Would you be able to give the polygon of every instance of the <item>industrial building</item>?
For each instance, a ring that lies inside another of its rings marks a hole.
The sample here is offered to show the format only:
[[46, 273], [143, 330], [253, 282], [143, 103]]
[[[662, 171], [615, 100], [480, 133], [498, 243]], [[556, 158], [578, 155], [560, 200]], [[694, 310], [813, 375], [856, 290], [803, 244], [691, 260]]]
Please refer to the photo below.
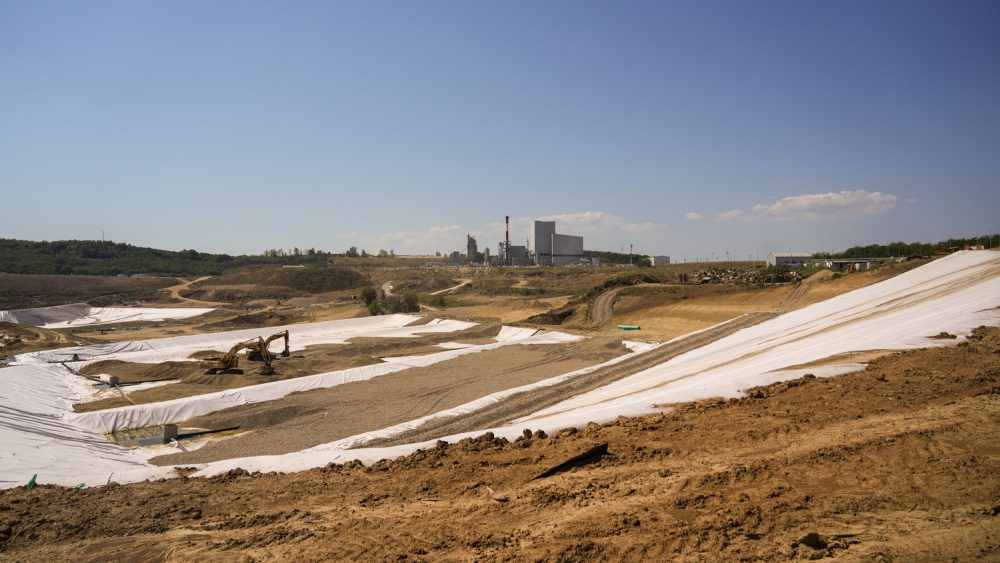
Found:
[[532, 244], [532, 260], [535, 265], [547, 265], [562, 266], [590, 261], [583, 253], [583, 237], [579, 236], [565, 235], [556, 233], [556, 226], [555, 221], [534, 221], [530, 240]]
[[471, 262], [477, 260], [478, 250], [476, 238], [467, 233], [467, 257]]
[[797, 252], [777, 253], [771, 252], [767, 258], [767, 266], [784, 265], [794, 268], [800, 268], [806, 266], [812, 259], [812, 255], [807, 253]]
[[669, 256], [647, 256], [652, 266], [670, 265], [671, 261]]

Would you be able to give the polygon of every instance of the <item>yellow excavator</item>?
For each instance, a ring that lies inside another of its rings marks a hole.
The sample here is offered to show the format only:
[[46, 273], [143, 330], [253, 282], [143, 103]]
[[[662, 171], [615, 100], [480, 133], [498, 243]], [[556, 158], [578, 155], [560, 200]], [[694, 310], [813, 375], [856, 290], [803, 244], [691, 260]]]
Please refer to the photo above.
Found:
[[[203, 359], [199, 363], [199, 367], [206, 369], [206, 374], [216, 374], [220, 372], [239, 374], [243, 374], [243, 370], [238, 368], [238, 352], [244, 349], [255, 347], [261, 350], [266, 350], [262, 336], [257, 338], [237, 343], [223, 357], [212, 357]], [[262, 359], [265, 364], [261, 369], [260, 373], [263, 375], [269, 375], [274, 373], [271, 363], [272, 356], [268, 353], [264, 353]]]
[[269, 347], [272, 342], [284, 337], [284, 348], [280, 354], [283, 357], [290, 357], [289, 340], [289, 332], [286, 330], [279, 333], [274, 334], [263, 340], [263, 345], [259, 347], [256, 343], [248, 348], [247, 356], [248, 360], [255, 361], [264, 361], [265, 352], [269, 355], [274, 355], [270, 353]]

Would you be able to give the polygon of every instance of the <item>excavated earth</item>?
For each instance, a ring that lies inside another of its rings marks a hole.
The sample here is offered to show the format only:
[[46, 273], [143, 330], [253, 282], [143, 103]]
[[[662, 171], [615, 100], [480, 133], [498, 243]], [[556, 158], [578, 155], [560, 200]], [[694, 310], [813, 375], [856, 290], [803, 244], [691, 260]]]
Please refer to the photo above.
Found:
[[516, 353], [500, 348], [462, 356], [429, 366], [411, 368], [366, 380], [290, 395], [277, 400], [238, 406], [184, 421], [185, 427], [216, 428], [239, 426], [243, 434], [210, 443], [199, 449], [156, 457], [151, 460], [154, 464], [168, 465], [209, 462], [228, 458], [289, 453], [350, 436], [391, 426], [460, 405], [491, 393], [530, 383], [600, 363], [626, 353], [627, 349], [616, 339], [594, 338], [579, 342], [563, 344], [519, 345]]
[[[744, 399], [678, 404], [661, 414], [562, 431], [558, 436], [531, 435], [511, 443], [485, 435], [368, 466], [352, 463], [292, 474], [248, 474], [240, 469], [209, 479], [192, 478], [76, 489], [48, 486], [0, 491], [0, 559], [30, 561], [75, 560], [444, 560], [755, 560], [832, 558], [867, 561], [998, 560], [1000, 545], [1000, 329], [988, 327], [957, 345], [891, 354], [874, 360], [866, 370], [829, 379], [807, 377], [751, 390]], [[569, 457], [607, 443], [607, 454], [583, 459], [567, 470], [532, 480]]]
[[[381, 357], [431, 354], [442, 351], [438, 344], [451, 341], [467, 343], [493, 342], [501, 327], [499, 323], [484, 323], [473, 327], [455, 332], [418, 334], [414, 337], [359, 337], [350, 339], [348, 344], [327, 344], [307, 346], [305, 350], [297, 351], [287, 358], [277, 356], [273, 362], [275, 374], [267, 376], [258, 375], [263, 363], [248, 361], [241, 353], [239, 367], [244, 373], [208, 374], [193, 361], [171, 361], [154, 364], [148, 364], [110, 360], [99, 361], [82, 368], [79, 372], [91, 376], [106, 374], [118, 376], [124, 383], [138, 383], [173, 378], [178, 382], [168, 385], [135, 391], [127, 391], [128, 397], [115, 395], [74, 405], [75, 412], [87, 412], [137, 404], [169, 400], [354, 367], [379, 363]], [[223, 351], [202, 351], [192, 354], [197, 358], [223, 356]], [[271, 344], [270, 350], [277, 355], [281, 347], [281, 340]]]

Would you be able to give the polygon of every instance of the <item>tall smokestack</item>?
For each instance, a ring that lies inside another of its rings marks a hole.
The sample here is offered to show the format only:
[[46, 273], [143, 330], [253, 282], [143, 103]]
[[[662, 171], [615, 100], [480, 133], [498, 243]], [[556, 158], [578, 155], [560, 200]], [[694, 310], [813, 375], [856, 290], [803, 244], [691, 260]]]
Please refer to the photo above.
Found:
[[505, 262], [507, 266], [511, 265], [510, 241], [509, 234], [509, 216], [505, 216], [505, 222], [506, 226], [505, 235]]

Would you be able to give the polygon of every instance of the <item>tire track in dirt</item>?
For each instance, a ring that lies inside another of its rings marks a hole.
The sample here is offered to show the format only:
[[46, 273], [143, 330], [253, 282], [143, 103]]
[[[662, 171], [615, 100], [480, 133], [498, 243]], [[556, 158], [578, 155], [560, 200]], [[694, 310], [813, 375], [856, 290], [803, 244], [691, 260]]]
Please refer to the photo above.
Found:
[[799, 302], [809, 293], [814, 284], [832, 278], [834, 273], [828, 270], [823, 270], [801, 281], [782, 301], [778, 306], [779, 310], [787, 312], [797, 307]]
[[627, 289], [649, 287], [665, 287], [667, 284], [651, 283], [642, 283], [638, 284], [614, 288], [600, 294], [595, 300], [588, 313], [589, 326], [594, 327], [602, 327], [611, 323], [613, 316], [613, 308], [615, 300], [619, 293]]
[[225, 303], [206, 301], [188, 298], [181, 295], [182, 291], [189, 289], [191, 285], [211, 278], [214, 276], [203, 276], [193, 280], [189, 280], [177, 285], [166, 288], [169, 292], [171, 298], [177, 300], [188, 303], [202, 305], [208, 305], [215, 306], [226, 305]]
[[470, 284], [474, 280], [466, 278], [461, 278], [459, 284], [440, 290], [432, 292], [429, 295], [435, 296], [440, 295], [452, 293], [457, 290], [466, 285]]
[[397, 445], [428, 440], [442, 436], [496, 426], [552, 406], [572, 397], [606, 385], [667, 361], [676, 356], [701, 347], [742, 329], [776, 317], [778, 313], [748, 313], [721, 325], [694, 334], [619, 363], [571, 379], [562, 383], [513, 395], [507, 399], [466, 415], [433, 420], [417, 428], [389, 438], [371, 441], [357, 447], [373, 447]]

